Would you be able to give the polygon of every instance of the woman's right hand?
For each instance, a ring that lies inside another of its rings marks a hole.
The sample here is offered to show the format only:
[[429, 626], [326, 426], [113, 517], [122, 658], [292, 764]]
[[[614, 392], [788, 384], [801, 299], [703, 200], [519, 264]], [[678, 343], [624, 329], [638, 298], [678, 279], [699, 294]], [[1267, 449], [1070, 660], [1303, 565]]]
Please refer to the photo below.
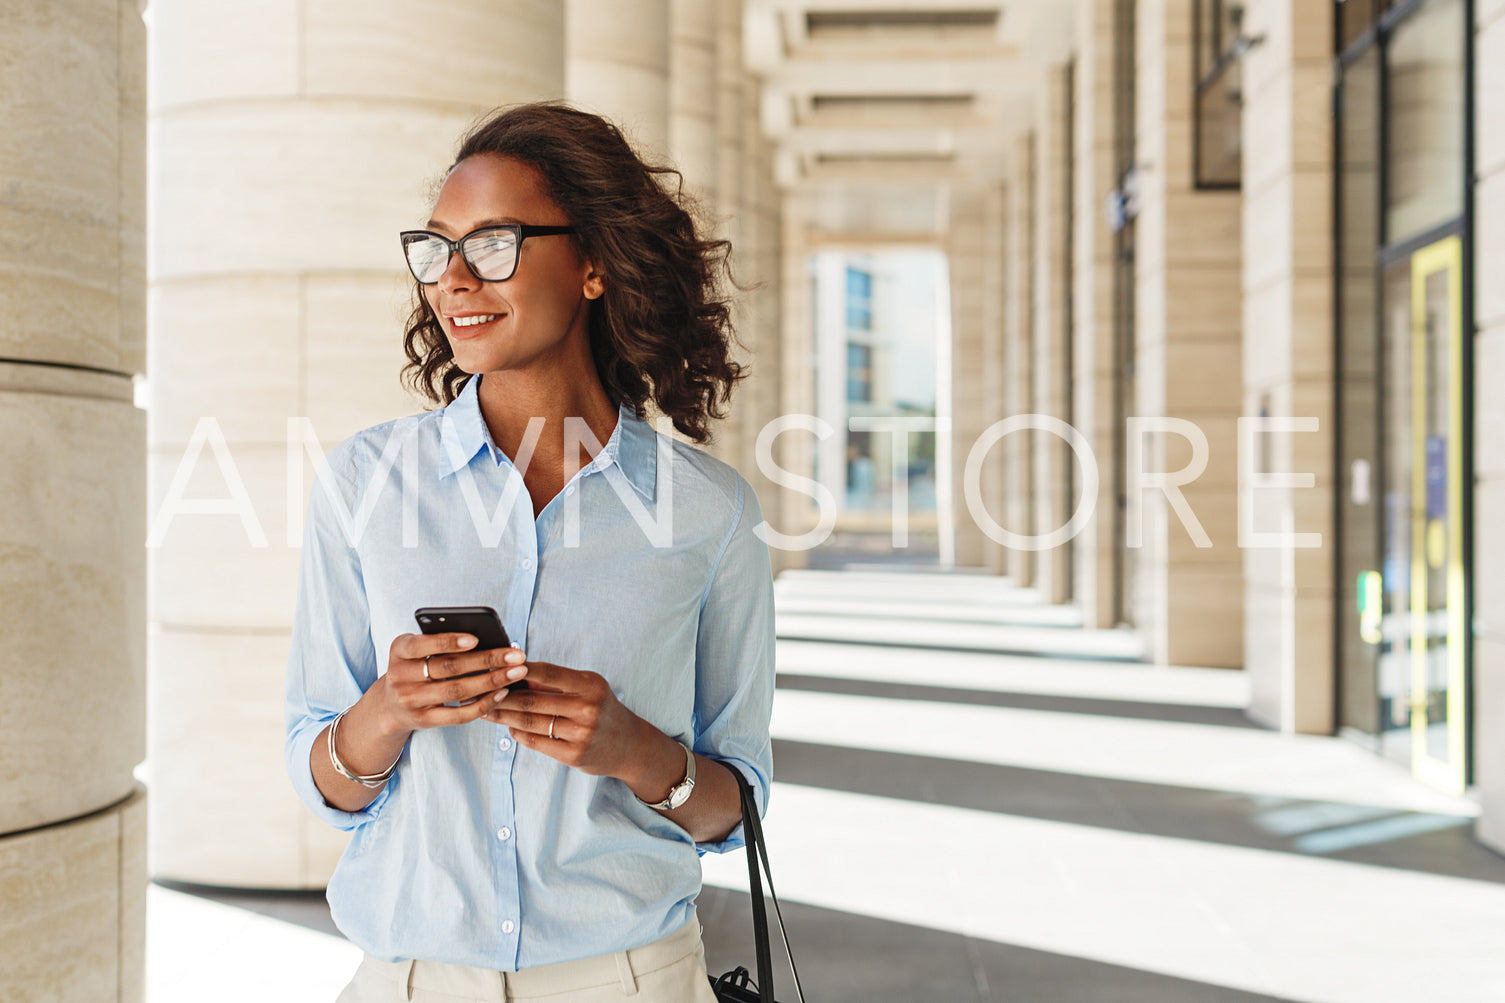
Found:
[[[377, 709], [389, 733], [402, 733], [475, 721], [494, 709], [505, 696], [507, 684], [525, 675], [523, 651], [512, 647], [475, 651], [475, 635], [461, 633], [401, 634], [391, 644], [387, 671], [370, 692], [377, 697]], [[465, 706], [453, 707], [444, 705], [475, 699]], [[424, 668], [427, 659], [427, 678]]]
[[[397, 637], [391, 646], [388, 669], [341, 718], [336, 742], [334, 725], [327, 726], [309, 750], [313, 781], [329, 805], [347, 812], [361, 811], [378, 796], [376, 789], [341, 775], [333, 765], [336, 753], [346, 769], [360, 776], [374, 776], [398, 762], [413, 731], [475, 721], [496, 708], [512, 679], [526, 676], [523, 653], [514, 648], [475, 651], [475, 635], [452, 633], [435, 635], [407, 634]], [[467, 706], [445, 707], [444, 703], [472, 700]], [[428, 661], [427, 679], [424, 672], [425, 657]]]

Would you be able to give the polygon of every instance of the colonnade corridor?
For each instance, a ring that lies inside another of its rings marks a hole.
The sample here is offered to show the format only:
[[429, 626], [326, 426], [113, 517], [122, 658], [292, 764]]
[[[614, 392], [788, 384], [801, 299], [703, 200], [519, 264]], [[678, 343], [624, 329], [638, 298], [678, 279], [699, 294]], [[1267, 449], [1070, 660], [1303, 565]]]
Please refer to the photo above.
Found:
[[[1402, 768], [1338, 738], [1271, 733], [1247, 721], [1247, 676], [1239, 671], [1148, 665], [1132, 633], [1083, 629], [1077, 613], [997, 576], [896, 569], [786, 571], [778, 577], [778, 684], [773, 725], [776, 780], [766, 824], [774, 871], [807, 1000], [818, 1003], [1019, 1001], [1023, 1003], [1199, 1003], [1280, 999], [1315, 1003], [1505, 999], [1505, 957], [1492, 947], [1505, 915], [1505, 862], [1471, 838], [1477, 804], [1428, 789]], [[354, 968], [360, 953], [335, 933], [319, 893], [227, 893], [154, 885], [148, 902], [148, 999], [155, 1003], [262, 1001], [328, 1003]], [[711, 970], [753, 963], [744, 855], [702, 858], [707, 885], [699, 904]], [[778, 999], [795, 999], [776, 944]]]

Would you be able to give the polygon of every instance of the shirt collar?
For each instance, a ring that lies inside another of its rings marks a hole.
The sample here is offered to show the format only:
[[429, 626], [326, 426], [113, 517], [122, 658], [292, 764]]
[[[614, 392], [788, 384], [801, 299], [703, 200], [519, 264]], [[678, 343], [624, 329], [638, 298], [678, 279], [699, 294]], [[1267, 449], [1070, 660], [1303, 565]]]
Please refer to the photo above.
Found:
[[618, 424], [603, 452], [612, 451], [612, 458], [623, 471], [629, 482], [645, 500], [651, 503], [655, 501], [659, 436], [652, 425], [638, 417], [631, 405], [625, 404], [620, 407]]
[[[603, 470], [613, 462], [620, 468], [630, 484], [647, 502], [654, 502], [656, 495], [658, 434], [648, 423], [638, 418], [630, 405], [619, 406], [619, 421], [594, 461], [585, 470]], [[480, 376], [473, 374], [466, 382], [459, 395], [443, 410], [440, 421], [441, 456], [439, 466], [441, 479], [457, 472], [469, 464], [484, 446], [498, 464], [503, 455], [493, 442], [480, 410], [478, 395]]]
[[483, 446], [488, 448], [494, 460], [498, 459], [498, 451], [492, 442], [479, 408], [478, 395], [479, 377], [473, 374], [467, 380], [458, 396], [443, 410], [440, 420], [440, 439], [442, 454], [439, 463], [441, 479], [467, 466]]

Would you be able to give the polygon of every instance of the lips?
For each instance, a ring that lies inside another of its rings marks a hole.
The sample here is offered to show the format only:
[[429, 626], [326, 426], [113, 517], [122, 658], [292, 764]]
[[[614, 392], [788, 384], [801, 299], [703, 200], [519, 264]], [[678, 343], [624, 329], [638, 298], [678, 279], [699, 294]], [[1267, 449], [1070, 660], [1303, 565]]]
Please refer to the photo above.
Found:
[[452, 315], [446, 316], [451, 335], [456, 338], [463, 339], [474, 337], [487, 330], [505, 315], [493, 313], [478, 314]]

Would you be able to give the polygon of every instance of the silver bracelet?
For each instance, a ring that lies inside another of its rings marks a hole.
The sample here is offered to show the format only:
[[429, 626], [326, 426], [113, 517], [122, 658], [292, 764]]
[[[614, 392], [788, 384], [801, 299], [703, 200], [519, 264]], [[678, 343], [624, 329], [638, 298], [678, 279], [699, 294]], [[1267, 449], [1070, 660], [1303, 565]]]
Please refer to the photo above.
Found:
[[349, 780], [369, 789], [377, 789], [384, 785], [394, 773], [401, 756], [382, 772], [370, 775], [357, 775], [347, 768], [340, 759], [335, 748], [335, 742], [338, 725], [349, 709], [336, 716], [331, 725], [327, 734], [327, 745], [331, 764], [337, 773]]

